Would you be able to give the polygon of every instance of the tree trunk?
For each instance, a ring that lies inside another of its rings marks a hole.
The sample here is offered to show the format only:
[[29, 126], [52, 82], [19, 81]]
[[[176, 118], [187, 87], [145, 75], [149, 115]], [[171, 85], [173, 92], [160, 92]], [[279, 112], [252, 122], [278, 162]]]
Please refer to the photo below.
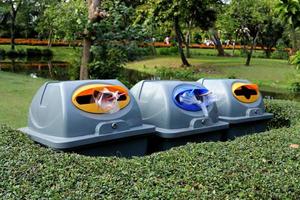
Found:
[[191, 57], [190, 50], [190, 31], [189, 29], [186, 35], [186, 57], [189, 58]]
[[247, 52], [247, 58], [245, 66], [246, 64], [246, 66], [250, 66], [250, 63], [253, 52], [254, 46], [256, 45], [256, 41], [258, 37], [259, 32], [258, 30], [254, 39], [252, 41], [250, 52]]
[[291, 28], [292, 40], [292, 55], [294, 55], [296, 53], [297, 49], [297, 44], [296, 31], [293, 24], [291, 24]]
[[90, 50], [92, 43], [91, 39], [86, 37], [86, 38], [83, 39], [83, 47], [82, 56], [80, 72], [80, 80], [83, 80], [88, 79], [88, 64], [90, 60], [91, 54]]
[[15, 26], [16, 16], [16, 12], [13, 6], [13, 4], [10, 5], [12, 6], [11, 10], [12, 8], [11, 13], [11, 31], [10, 29], [11, 35], [11, 50], [15, 50]]
[[233, 43], [233, 49], [232, 56], [234, 56], [236, 43], [237, 41], [237, 34]]
[[223, 48], [219, 37], [216, 30], [213, 29], [212, 39], [215, 46], [218, 52], [218, 56], [225, 56], [225, 53]]
[[252, 43], [251, 47], [250, 52], [247, 52], [247, 57], [246, 64], [244, 65], [249, 66], [250, 66], [250, 63], [251, 59], [254, 46]]
[[178, 50], [181, 57], [183, 67], [184, 66], [190, 66], [189, 62], [187, 60], [183, 51], [182, 44], [183, 43], [182, 40], [181, 32], [179, 24], [179, 20], [177, 16], [175, 17], [174, 18], [174, 27], [175, 31], [178, 44]]
[[271, 57], [272, 51], [272, 47], [267, 47], [265, 50], [266, 57], [269, 58]]
[[[90, 50], [92, 45], [92, 41], [90, 33], [86, 28], [84, 31], [83, 47], [81, 64], [80, 71], [80, 80], [88, 79], [88, 66], [90, 59], [91, 55]], [[92, 23], [96, 21], [100, 17], [101, 14], [98, 7], [100, 5], [101, 1], [99, 0], [89, 0], [87, 1], [88, 11], [88, 16], [89, 22], [87, 23]]]
[[51, 79], [55, 78], [53, 77], [52, 68], [52, 62], [50, 59], [48, 62], [48, 68]]
[[48, 47], [49, 49], [52, 45], [52, 40], [53, 32], [51, 29], [48, 37]]
[[191, 21], [189, 21], [188, 24], [188, 29], [185, 37], [186, 53], [186, 57], [189, 58], [191, 57], [190, 50], [191, 36], [190, 32], [191, 34]]

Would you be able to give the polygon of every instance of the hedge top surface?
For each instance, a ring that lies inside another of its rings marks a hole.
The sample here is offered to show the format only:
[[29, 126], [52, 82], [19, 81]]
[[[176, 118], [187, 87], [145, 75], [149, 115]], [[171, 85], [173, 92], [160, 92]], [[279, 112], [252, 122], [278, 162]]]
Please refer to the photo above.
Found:
[[298, 199], [300, 195], [300, 113], [299, 104], [287, 101], [271, 101], [266, 102], [268, 112], [274, 112], [274, 118], [270, 125], [273, 127], [290, 126], [290, 128], [275, 129], [264, 133], [244, 137], [228, 142], [223, 142], [192, 144], [144, 157], [129, 159], [112, 157], [108, 158], [100, 157], [89, 157], [68, 153], [55, 152], [34, 143], [23, 134], [6, 126], [0, 126], [0, 199], [39, 199], [43, 198], [60, 199], [97, 199], [101, 198], [112, 199], [234, 199]]
[[218, 199], [246, 198], [251, 199], [264, 199], [268, 198], [279, 199], [286, 198], [297, 199], [300, 195], [300, 148], [291, 147], [291, 144], [300, 144], [300, 123], [292, 127], [274, 130], [260, 134], [240, 138], [230, 142], [191, 144], [164, 152], [141, 158], [126, 159], [120, 158], [87, 157], [75, 154], [55, 152], [35, 144], [25, 136], [19, 132], [4, 126], [0, 130], [0, 181], [0, 196], [5, 199], [12, 198], [23, 198], [38, 199], [42, 198], [77, 199], [104, 198], [113, 199], [135, 198], [144, 199], [156, 198], [171, 199], [211, 198]]

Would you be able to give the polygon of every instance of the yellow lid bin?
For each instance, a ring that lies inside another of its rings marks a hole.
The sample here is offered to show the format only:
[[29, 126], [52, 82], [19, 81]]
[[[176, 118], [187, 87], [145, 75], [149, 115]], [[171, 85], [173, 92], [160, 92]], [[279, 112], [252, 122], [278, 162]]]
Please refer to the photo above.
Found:
[[226, 137], [228, 139], [234, 139], [235, 137], [253, 133], [256, 133], [265, 131], [267, 127], [267, 121], [273, 117], [273, 114], [265, 112], [265, 110], [262, 96], [259, 90], [258, 85], [252, 83], [247, 80], [237, 79], [201, 79], [197, 81], [202, 84], [213, 93], [216, 97], [216, 103], [218, 108], [219, 114], [219, 119], [229, 123], [229, 129], [227, 130]]

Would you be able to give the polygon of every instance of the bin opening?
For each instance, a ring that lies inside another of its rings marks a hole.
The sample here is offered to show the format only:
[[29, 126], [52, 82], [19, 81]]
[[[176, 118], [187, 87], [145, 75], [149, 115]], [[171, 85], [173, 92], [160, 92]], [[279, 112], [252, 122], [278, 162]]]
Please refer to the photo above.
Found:
[[194, 112], [203, 110], [203, 112], [207, 113], [207, 111], [206, 107], [210, 105], [211, 104], [210, 91], [204, 88], [194, 88], [186, 89], [182, 88], [176, 91], [175, 90], [174, 98], [175, 104], [179, 107], [185, 110], [190, 111], [194, 111]]
[[[80, 96], [76, 97], [76, 99], [77, 103], [81, 105], [86, 104], [88, 104], [95, 103], [94, 96], [95, 98], [95, 92], [94, 94], [94, 95], [88, 95]], [[127, 98], [125, 94], [123, 93], [119, 93], [120, 96], [119, 97], [117, 100], [118, 101], [125, 101]], [[112, 97], [112, 95], [107, 96], [110, 97]], [[96, 92], [100, 93], [98, 91], [94, 91]]]
[[258, 100], [259, 96], [259, 92], [258, 87], [256, 84], [252, 84], [238, 83], [234, 83], [232, 87], [232, 91], [236, 99], [244, 103], [252, 103]]
[[125, 107], [129, 104], [130, 98], [126, 89], [120, 86], [112, 85], [91, 84], [93, 85], [87, 85], [80, 88], [76, 90], [73, 94], [72, 101], [75, 106], [79, 109], [87, 112], [94, 113], [112, 113], [116, 112]]

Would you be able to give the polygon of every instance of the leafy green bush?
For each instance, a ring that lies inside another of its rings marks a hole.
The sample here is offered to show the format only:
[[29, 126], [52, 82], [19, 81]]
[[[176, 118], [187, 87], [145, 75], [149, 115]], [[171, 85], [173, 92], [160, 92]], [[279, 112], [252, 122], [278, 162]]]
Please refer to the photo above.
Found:
[[0, 49], [0, 59], [5, 57], [6, 53], [4, 49]]
[[284, 50], [276, 49], [278, 50], [276, 50], [272, 53], [270, 58], [275, 59], [283, 59], [287, 60], [288, 58], [288, 52], [287, 52]]
[[150, 56], [153, 55], [153, 51], [152, 51], [151, 47], [147, 47], [141, 48], [143, 47], [138, 47], [137, 43], [136, 42], [132, 42], [127, 46], [126, 47], [125, 52], [126, 50], [127, 59], [128, 61], [132, 61], [139, 60], [146, 56]]
[[237, 79], [237, 76], [234, 74], [230, 74], [230, 76], [229, 74], [227, 78], [230, 79]]
[[145, 199], [254, 199], [298, 199], [300, 195], [299, 173], [300, 169], [300, 159], [299, 148], [291, 146], [291, 144], [300, 144], [299, 124], [290, 128], [282, 128], [259, 134], [239, 138], [229, 142], [213, 142], [197, 144], [190, 144], [167, 151], [139, 158], [128, 159], [112, 157], [107, 158], [101, 157], [87, 157], [76, 154], [56, 152], [36, 144], [19, 132], [4, 126], [0, 127], [0, 174], [1, 178], [0, 185], [0, 195], [2, 199]]
[[42, 56], [42, 52], [41, 49], [35, 48], [28, 48], [27, 50], [26, 48], [27, 56], [28, 57], [41, 57]]
[[291, 125], [295, 125], [299, 120], [300, 122], [300, 108], [299, 103], [291, 101], [281, 100], [264, 100], [266, 108], [266, 111], [274, 114], [274, 118], [269, 122], [269, 128], [271, 128], [290, 127]]
[[300, 82], [293, 82], [291, 85], [291, 90], [294, 92], [300, 92]]
[[13, 58], [17, 58], [18, 56], [18, 52], [14, 50], [10, 50], [6, 52], [6, 56], [11, 59]]
[[193, 37], [195, 43], [200, 44], [201, 44], [202, 40], [202, 37], [200, 33], [196, 32], [194, 35], [194, 39]]
[[157, 48], [158, 55], [177, 55], [178, 53], [178, 48], [176, 47], [168, 47], [166, 48]]
[[146, 52], [137, 46], [137, 43], [143, 41], [146, 34], [146, 32], [141, 25], [130, 23], [135, 19], [133, 18], [135, 11], [132, 7], [127, 7], [125, 3], [117, 0], [118, 1], [103, 1], [102, 9], [107, 11], [110, 16], [91, 24], [88, 28], [93, 33], [93, 45], [92, 51], [93, 57], [92, 62], [90, 65], [90, 74], [92, 78], [117, 78], [126, 61], [136, 59]]
[[297, 51], [295, 55], [291, 56], [290, 59], [291, 64], [296, 65], [296, 68], [299, 69], [300, 69], [300, 51]]
[[[170, 79], [188, 80], [195, 80], [195, 70], [194, 72], [193, 68], [175, 68], [161, 67], [163, 68], [158, 68], [156, 71], [156, 76], [162, 78], [160, 79], [172, 80]], [[199, 75], [198, 78], [200, 78]]]
[[41, 53], [43, 57], [47, 59], [51, 59], [53, 57], [53, 53], [52, 50], [48, 49], [42, 49]]
[[94, 61], [89, 65], [89, 69], [90, 75], [92, 78], [101, 79], [108, 79], [118, 77], [122, 69], [124, 64], [127, 59], [126, 58], [125, 51], [121, 48], [123, 47], [112, 45], [104, 45], [100, 46], [95, 46], [91, 49], [94, 54]]

